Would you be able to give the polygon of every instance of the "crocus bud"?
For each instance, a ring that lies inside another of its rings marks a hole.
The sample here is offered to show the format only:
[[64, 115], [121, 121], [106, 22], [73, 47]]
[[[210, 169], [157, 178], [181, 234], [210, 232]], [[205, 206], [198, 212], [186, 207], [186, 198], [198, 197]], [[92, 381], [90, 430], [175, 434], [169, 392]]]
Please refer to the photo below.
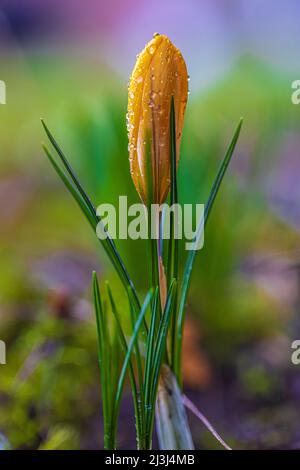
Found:
[[188, 76], [185, 62], [180, 52], [165, 35], [155, 34], [153, 38], [139, 55], [132, 73], [128, 89], [128, 102], [127, 125], [128, 130], [130, 169], [134, 184], [144, 204], [155, 203], [160, 204], [164, 202], [168, 194], [170, 183], [170, 150], [171, 146], [170, 137], [170, 113], [172, 96], [174, 101], [176, 132], [176, 146], [177, 164], [179, 157], [179, 151], [188, 92]]

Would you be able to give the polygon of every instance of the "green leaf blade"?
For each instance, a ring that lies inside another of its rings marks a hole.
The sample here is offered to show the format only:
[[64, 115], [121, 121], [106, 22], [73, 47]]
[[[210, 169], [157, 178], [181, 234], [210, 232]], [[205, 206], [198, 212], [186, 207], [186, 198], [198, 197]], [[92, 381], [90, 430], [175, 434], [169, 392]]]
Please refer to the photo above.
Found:
[[[182, 343], [183, 327], [185, 315], [185, 308], [191, 276], [192, 270], [197, 252], [197, 250], [190, 250], [184, 269], [183, 280], [181, 288], [178, 313], [177, 328], [177, 339], [176, 346], [174, 370], [178, 380], [181, 384], [181, 353]], [[226, 172], [234, 152], [240, 133], [243, 121], [242, 117], [237, 126], [219, 169], [211, 190], [204, 212], [204, 219], [200, 220], [197, 229], [196, 239], [199, 240], [201, 236], [202, 232], [206, 225], [217, 195]], [[197, 240], [196, 242], [195, 241], [197, 247]]]

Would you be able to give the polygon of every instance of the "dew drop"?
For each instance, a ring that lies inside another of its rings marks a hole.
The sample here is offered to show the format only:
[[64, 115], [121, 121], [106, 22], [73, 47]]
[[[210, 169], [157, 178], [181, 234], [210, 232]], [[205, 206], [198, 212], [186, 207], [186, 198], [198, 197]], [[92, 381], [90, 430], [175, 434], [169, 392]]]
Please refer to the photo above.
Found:
[[149, 52], [151, 55], [154, 54], [155, 49], [152, 45], [151, 47], [150, 45]]
[[160, 36], [160, 33], [156, 32], [153, 34], [153, 38], [158, 37], [156, 36]]

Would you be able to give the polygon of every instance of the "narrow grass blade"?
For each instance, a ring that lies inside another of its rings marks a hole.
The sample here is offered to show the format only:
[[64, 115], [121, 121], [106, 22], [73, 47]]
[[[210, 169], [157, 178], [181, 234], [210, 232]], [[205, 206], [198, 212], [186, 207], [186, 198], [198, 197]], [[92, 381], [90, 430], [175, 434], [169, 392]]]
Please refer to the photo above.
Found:
[[96, 215], [96, 211], [91, 201], [86, 192], [81, 185], [75, 173], [69, 163], [62, 150], [58, 144], [54, 137], [48, 128], [43, 119], [40, 120], [46, 133], [50, 141], [60, 158], [64, 166], [74, 183], [82, 197], [85, 201], [87, 205], [90, 209], [95, 215], [96, 219], [98, 219]]
[[[96, 227], [99, 220], [95, 219], [93, 214], [83, 198], [76, 188], [60, 167], [56, 162], [54, 158], [47, 147], [43, 144], [42, 146], [49, 160], [56, 172], [63, 182], [83, 212], [90, 224], [94, 231]], [[114, 258], [111, 258], [109, 247], [106, 240], [101, 240], [103, 247], [107, 254], [111, 259], [111, 261], [118, 273], [119, 267]]]
[[[156, 174], [154, 174], [152, 163], [152, 145], [154, 141], [154, 134], [149, 131], [147, 131], [145, 136], [146, 156], [144, 164], [144, 168], [146, 180], [147, 202], [146, 206], [147, 210], [148, 238], [148, 255], [149, 277], [149, 285], [153, 292], [155, 291], [157, 286], [160, 286], [159, 254], [160, 250], [159, 242], [160, 234], [159, 219], [159, 214], [151, 210], [155, 201], [155, 196], [157, 189], [157, 183]], [[159, 314], [161, 317], [161, 302], [159, 302]], [[160, 288], [158, 291], [160, 295]], [[148, 335], [148, 328], [147, 333]]]
[[[171, 174], [171, 190], [170, 199], [171, 207], [178, 204], [177, 172], [176, 140], [176, 131], [175, 108], [174, 100], [173, 96], [171, 100], [170, 117], [170, 143], [171, 141], [170, 150]], [[176, 237], [177, 227], [174, 225], [178, 223], [177, 216], [172, 210], [170, 213], [170, 238], [168, 246], [168, 256], [167, 279], [167, 284], [170, 288], [171, 280], [174, 279], [178, 280], [178, 240]], [[174, 363], [175, 359], [176, 326], [177, 320], [177, 299], [175, 299], [175, 307], [173, 311], [170, 336], [171, 336], [171, 367]]]
[[[175, 112], [174, 101], [173, 96], [171, 101], [170, 118], [170, 138], [171, 146], [170, 144], [171, 180], [171, 185], [170, 202], [171, 206], [178, 203], [177, 173], [176, 141], [176, 133]], [[173, 210], [170, 215], [170, 237], [168, 251], [168, 264], [167, 275], [168, 285], [169, 287], [172, 279], [177, 279], [178, 265], [178, 240], [175, 236], [175, 226], [176, 218], [174, 221], [174, 215]]]
[[170, 320], [174, 305], [177, 287], [177, 280], [173, 279], [170, 286], [168, 293], [167, 300], [164, 312], [162, 317], [160, 323], [157, 335], [157, 339], [154, 352], [153, 359], [153, 366], [152, 385], [153, 383], [152, 392], [152, 402], [154, 402], [155, 398], [160, 369], [162, 359], [166, 346], [168, 330], [170, 324]]
[[137, 321], [136, 321], [132, 336], [128, 345], [127, 351], [119, 378], [118, 386], [116, 395], [115, 400], [114, 409], [115, 417], [118, 415], [120, 404], [124, 383], [125, 378], [128, 365], [131, 359], [131, 355], [135, 346], [136, 340], [137, 342], [139, 332], [145, 316], [147, 310], [152, 297], [152, 293], [153, 292], [149, 291], [146, 297], [139, 313]]
[[104, 429], [104, 447], [107, 449], [114, 449], [116, 440], [115, 430], [112, 424], [112, 405], [111, 394], [112, 390], [110, 367], [110, 347], [107, 329], [106, 320], [104, 317], [99, 286], [96, 273], [93, 271], [93, 294], [96, 318], [98, 341], [98, 357], [99, 361], [102, 395]]
[[232, 450], [228, 445], [217, 432], [210, 422], [209, 421], [186, 395], [182, 395], [182, 400], [184, 405], [201, 421], [216, 439], [226, 450]]
[[149, 436], [148, 431], [150, 427], [151, 420], [151, 416], [153, 412], [152, 405], [150, 400], [151, 396], [151, 380], [153, 359], [155, 342], [155, 331], [159, 313], [159, 289], [160, 288], [156, 287], [153, 298], [153, 301], [151, 307], [151, 319], [149, 332], [147, 341], [146, 352], [146, 359], [144, 377], [144, 388], [145, 398], [144, 402], [145, 410], [146, 432], [146, 443], [148, 443], [148, 447], [150, 447], [151, 436]]
[[149, 395], [148, 410], [149, 410], [147, 422], [147, 448], [151, 446], [155, 411], [155, 403], [160, 372], [162, 361], [166, 347], [169, 326], [175, 298], [177, 285], [176, 280], [172, 280], [168, 293], [165, 309], [161, 318], [158, 330], [151, 363], [151, 372], [149, 382], [150, 386]]
[[[177, 326], [177, 337], [175, 359], [174, 370], [178, 380], [181, 384], [181, 355], [182, 339], [185, 308], [192, 270], [197, 252], [197, 250], [190, 250], [185, 266], [179, 304]], [[199, 223], [196, 237], [201, 237], [201, 232], [205, 227], [210, 213], [221, 185], [223, 179], [231, 159], [238, 140], [243, 120], [241, 119], [235, 131], [224, 158], [218, 172], [210, 193], [208, 201], [205, 207], [204, 216], [204, 222], [202, 219]]]
[[[137, 309], [137, 307], [134, 301], [134, 293], [132, 288], [128, 286], [127, 293], [130, 308], [133, 309], [131, 313], [132, 313], [135, 318], [135, 322], [137, 319], [137, 317], [140, 309]], [[144, 318], [143, 323], [141, 330], [141, 338], [145, 345], [147, 341], [148, 331], [148, 327], [147, 323], [146, 318]]]
[[[144, 408], [143, 399], [144, 399], [143, 388], [143, 371], [141, 355], [139, 343], [139, 336], [137, 336], [137, 339], [134, 347], [136, 359], [137, 372], [138, 376], [138, 380], [140, 392], [140, 398], [142, 403], [142, 407]], [[138, 318], [138, 311], [137, 313], [134, 306], [131, 301], [129, 304], [130, 313], [131, 317], [132, 327], [134, 330], [134, 326]]]
[[[44, 145], [43, 147], [47, 155], [58, 174], [74, 198], [81, 208], [83, 210], [82, 200], [84, 203], [85, 211], [84, 212], [93, 228], [95, 232], [98, 223], [102, 221], [97, 215], [96, 211], [89, 197], [79, 181], [67, 158], [43, 120], [41, 120], [45, 131], [49, 139], [61, 161], [69, 177], [68, 179], [63, 171], [57, 165], [55, 166], [53, 157], [50, 158], [50, 152]], [[131, 287], [133, 292], [135, 307], [140, 311], [140, 304], [135, 287], [127, 271], [120, 255], [116, 248], [115, 244], [104, 227], [103, 227], [107, 234], [107, 238], [104, 240], [100, 240], [119, 277], [125, 288]], [[73, 183], [71, 186], [71, 180]]]
[[94, 229], [96, 228], [95, 221], [90, 211], [85, 202], [72, 183], [64, 173], [51, 154], [48, 148], [43, 143], [42, 147], [45, 153], [54, 169], [65, 185], [79, 206], [89, 222], [92, 228]]
[[[137, 388], [133, 364], [130, 356], [128, 368], [130, 380], [133, 399], [135, 414], [136, 425], [137, 435], [137, 445], [138, 449], [142, 449], [144, 446], [144, 437], [143, 433], [144, 429], [144, 425], [143, 410], [140, 404], [139, 397], [139, 392]], [[115, 317], [119, 336], [123, 351], [126, 357], [128, 350], [126, 339], [123, 330], [119, 313], [113, 298], [113, 296], [108, 282], [106, 282], [107, 291], [113, 313]]]
[[230, 162], [237, 143], [243, 122], [243, 118], [241, 118], [237, 126], [232, 139], [230, 143], [222, 163], [217, 174], [217, 176], [214, 182], [207, 202], [205, 208], [205, 224], [207, 223], [209, 215], [213, 206], [221, 184]]

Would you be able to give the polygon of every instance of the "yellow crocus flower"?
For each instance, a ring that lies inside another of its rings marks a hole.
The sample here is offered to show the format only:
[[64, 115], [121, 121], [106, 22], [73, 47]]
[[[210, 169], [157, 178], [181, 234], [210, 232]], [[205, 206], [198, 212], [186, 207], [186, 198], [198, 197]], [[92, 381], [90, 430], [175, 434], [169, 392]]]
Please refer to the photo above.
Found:
[[[172, 96], [174, 100], [176, 131], [176, 151], [178, 164], [180, 146], [184, 117], [188, 94], [188, 76], [185, 62], [180, 52], [165, 35], [155, 34], [153, 38], [138, 56], [130, 80], [128, 91], [128, 103], [127, 124], [129, 144], [130, 171], [136, 188], [142, 200], [146, 205], [150, 203], [163, 203], [168, 195], [170, 184], [170, 112]], [[146, 177], [150, 174], [150, 178]]]

